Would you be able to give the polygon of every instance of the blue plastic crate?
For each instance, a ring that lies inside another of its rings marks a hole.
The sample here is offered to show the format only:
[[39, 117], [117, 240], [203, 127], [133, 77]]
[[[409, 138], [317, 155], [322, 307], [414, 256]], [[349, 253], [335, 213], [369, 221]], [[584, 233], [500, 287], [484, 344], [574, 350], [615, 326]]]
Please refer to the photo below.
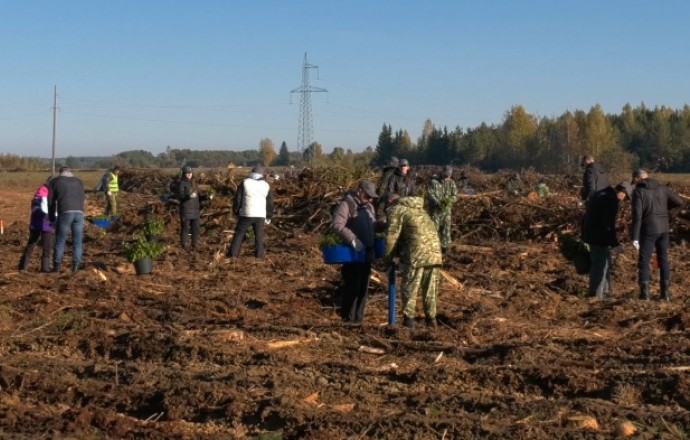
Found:
[[349, 245], [341, 244], [337, 245], [331, 246], [321, 248], [324, 262], [326, 264], [337, 264], [357, 262], [365, 262], [365, 251], [357, 252]]
[[112, 223], [111, 220], [107, 219], [95, 219], [91, 222], [96, 226], [102, 228], [106, 228], [110, 227]]

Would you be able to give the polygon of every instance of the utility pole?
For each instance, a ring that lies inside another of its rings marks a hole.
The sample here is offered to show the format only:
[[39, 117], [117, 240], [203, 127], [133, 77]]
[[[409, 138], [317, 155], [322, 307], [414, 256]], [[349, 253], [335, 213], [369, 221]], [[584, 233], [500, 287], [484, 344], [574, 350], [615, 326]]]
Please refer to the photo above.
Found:
[[313, 121], [311, 111], [311, 93], [316, 92], [327, 92], [327, 89], [311, 86], [310, 81], [309, 69], [318, 69], [318, 66], [309, 64], [307, 58], [307, 54], [305, 51], [302, 73], [302, 83], [301, 87], [292, 90], [291, 93], [300, 93], [300, 110], [298, 124], [298, 132], [297, 143], [300, 150], [300, 160], [303, 161], [304, 151], [309, 147], [313, 140]]
[[56, 140], [56, 124], [57, 120], [56, 116], [58, 107], [57, 106], [58, 93], [57, 92], [57, 87], [55, 84], [54, 89], [54, 104], [52, 108], [53, 112], [53, 116], [52, 139], [52, 166], [51, 177], [54, 177], [56, 172], [56, 158], [55, 154]]

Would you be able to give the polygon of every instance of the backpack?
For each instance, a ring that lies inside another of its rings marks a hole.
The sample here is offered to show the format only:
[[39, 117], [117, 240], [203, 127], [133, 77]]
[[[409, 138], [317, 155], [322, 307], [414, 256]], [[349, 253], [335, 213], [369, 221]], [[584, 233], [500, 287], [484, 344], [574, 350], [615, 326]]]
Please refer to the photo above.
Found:
[[331, 208], [331, 219], [335, 218], [335, 212], [338, 206], [344, 201], [347, 203], [349, 210], [349, 214], [348, 219], [351, 219], [355, 217], [357, 212], [357, 206], [355, 202], [350, 198], [344, 197], [334, 204]]
[[232, 211], [235, 215], [239, 216], [244, 198], [244, 179], [239, 186], [233, 197]]
[[108, 170], [102, 177], [97, 186], [96, 189], [97, 192], [105, 192], [107, 188], [107, 180], [109, 172]]
[[173, 177], [171, 182], [170, 183], [168, 188], [170, 195], [171, 198], [175, 199], [179, 198], [179, 192], [178, 194], [180, 181], [181, 179], [179, 175], [174, 177]]

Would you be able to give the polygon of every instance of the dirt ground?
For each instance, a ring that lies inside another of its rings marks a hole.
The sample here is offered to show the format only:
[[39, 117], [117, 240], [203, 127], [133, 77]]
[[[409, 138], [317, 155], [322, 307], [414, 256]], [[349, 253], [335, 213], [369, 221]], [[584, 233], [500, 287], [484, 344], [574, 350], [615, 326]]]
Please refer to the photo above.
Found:
[[[0, 263], [0, 438], [148, 439], [245, 438], [276, 439], [589, 439], [624, 438], [626, 429], [636, 431], [632, 438], [655, 439], [687, 438], [690, 432], [690, 321], [687, 243], [676, 234], [671, 252], [674, 285], [672, 302], [637, 301], [635, 253], [629, 245], [616, 261], [613, 297], [607, 301], [585, 298], [587, 282], [561, 254], [555, 233], [522, 240], [486, 239], [456, 226], [456, 241], [443, 268], [462, 285], [443, 279], [438, 305], [440, 326], [434, 331], [424, 328], [421, 312], [416, 330], [387, 327], [387, 279], [378, 266], [363, 327], [345, 326], [337, 316], [339, 266], [323, 265], [318, 245], [319, 235], [281, 221], [281, 212], [267, 230], [267, 259], [255, 260], [251, 240], [243, 244], [243, 256], [233, 261], [223, 257], [235, 221], [229, 214], [227, 197], [218, 196], [204, 212], [201, 251], [190, 253], [179, 248], [175, 209], [162, 204], [157, 196], [124, 192], [121, 196], [123, 223], [107, 231], [88, 224], [85, 233], [85, 269], [77, 273], [39, 274], [39, 255], [35, 255], [28, 271], [17, 272], [17, 263], [26, 241], [30, 190], [1, 194], [0, 214], [5, 226]], [[153, 211], [167, 218], [166, 254], [155, 263], [153, 275], [137, 276], [122, 254], [122, 245], [132, 234], [142, 210]], [[455, 213], [458, 221], [471, 216], [472, 203], [460, 201]], [[521, 209], [550, 210], [548, 203], [526, 200]], [[99, 213], [99, 200], [89, 193], [89, 214]]]

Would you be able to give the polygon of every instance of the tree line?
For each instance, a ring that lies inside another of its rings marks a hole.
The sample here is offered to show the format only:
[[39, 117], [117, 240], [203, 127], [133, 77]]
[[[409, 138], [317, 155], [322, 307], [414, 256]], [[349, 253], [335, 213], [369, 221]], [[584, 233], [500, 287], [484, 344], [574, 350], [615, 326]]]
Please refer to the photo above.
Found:
[[[220, 150], [196, 150], [167, 147], [165, 152], [156, 155], [144, 150], [128, 150], [109, 157], [65, 157], [58, 161], [73, 168], [106, 168], [116, 165], [141, 168], [171, 168], [186, 165], [198, 167], [252, 166], [259, 163], [269, 166], [340, 166], [354, 168], [385, 165], [392, 156], [409, 159], [413, 165], [462, 164], [490, 172], [502, 169], [532, 168], [545, 173], [572, 172], [578, 165], [578, 158], [584, 154], [592, 154], [599, 161], [612, 168], [628, 169], [639, 166], [666, 172], [690, 172], [690, 106], [686, 105], [679, 111], [663, 106], [650, 109], [643, 104], [634, 108], [627, 103], [620, 114], [605, 114], [598, 104], [587, 112], [579, 110], [554, 117], [541, 117], [528, 113], [522, 105], [516, 105], [506, 112], [501, 123], [490, 125], [483, 123], [477, 127], [464, 129], [458, 126], [451, 130], [435, 126], [431, 120], [426, 120], [420, 137], [414, 143], [406, 129], [394, 131], [391, 125], [384, 123], [375, 148], [369, 147], [359, 153], [339, 146], [325, 154], [319, 142], [314, 142], [303, 151], [290, 151], [284, 140], [278, 149], [270, 138], [261, 139], [258, 148], [244, 151]], [[0, 154], [0, 169], [36, 170], [48, 167], [50, 160]]]
[[599, 105], [595, 105], [587, 112], [581, 110], [565, 113], [557, 117], [540, 117], [528, 113], [522, 105], [515, 106], [505, 113], [503, 121], [495, 125], [482, 124], [474, 128], [464, 129], [457, 127], [452, 130], [436, 127], [430, 119], [426, 121], [420, 138], [413, 144], [407, 131], [401, 129], [394, 132], [390, 124], [384, 124], [375, 150], [377, 165], [384, 165], [391, 156], [408, 159], [414, 164], [464, 164], [488, 171], [503, 169], [533, 168], [546, 173], [571, 172], [578, 164], [578, 158], [584, 154], [591, 154], [603, 163], [615, 168], [647, 167], [656, 171], [675, 172], [690, 172], [690, 106], [685, 105], [682, 110], [674, 110], [664, 106], [650, 109], [643, 104], [634, 108], [627, 103], [620, 114], [605, 114]]

